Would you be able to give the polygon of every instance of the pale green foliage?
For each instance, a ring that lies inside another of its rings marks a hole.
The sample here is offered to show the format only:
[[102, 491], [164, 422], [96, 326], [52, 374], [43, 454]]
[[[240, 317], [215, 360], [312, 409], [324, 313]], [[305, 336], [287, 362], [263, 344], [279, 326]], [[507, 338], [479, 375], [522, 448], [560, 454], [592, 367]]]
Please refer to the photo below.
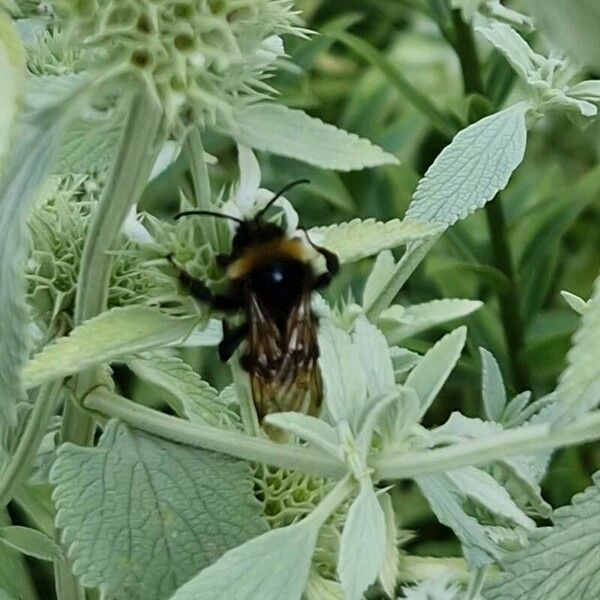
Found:
[[598, 488], [598, 477], [596, 474], [594, 484], [583, 493], [574, 497], [571, 505], [560, 508], [554, 513], [554, 526], [539, 529], [530, 536], [528, 547], [505, 558], [501, 564], [503, 573], [498, 580], [490, 582], [484, 593], [485, 600], [566, 600], [594, 598], [600, 594], [600, 582], [597, 549], [600, 537], [600, 492]]
[[25, 527], [16, 526], [0, 527], [0, 542], [29, 556], [49, 561], [53, 561], [61, 556], [61, 551], [59, 547], [53, 540], [37, 530]]
[[62, 112], [48, 111], [40, 115], [32, 122], [27, 123], [11, 159], [11, 167], [2, 178], [0, 185], [0, 254], [3, 258], [0, 264], [0, 304], [2, 308], [0, 320], [0, 414], [2, 421], [10, 425], [15, 423], [15, 403], [22, 398], [23, 392], [20, 377], [21, 370], [25, 363], [28, 350], [27, 311], [25, 300], [25, 285], [22, 269], [25, 257], [27, 240], [24, 221], [31, 203], [50, 167], [52, 156], [59, 142], [63, 127]]
[[[3, 600], [36, 600], [38, 597], [34, 589], [30, 580], [25, 561], [25, 557], [12, 548], [0, 543], [0, 597]], [[0, 517], [0, 522], [3, 526], [7, 526], [9, 522], [4, 513]]]
[[[506, 491], [485, 471], [472, 466], [438, 475], [429, 475], [418, 477], [416, 481], [440, 522], [450, 527], [462, 543], [464, 553], [471, 567], [479, 567], [493, 562], [503, 557], [507, 549], [524, 544], [524, 538], [518, 529], [525, 527], [530, 528], [535, 525], [517, 506]], [[481, 517], [472, 516], [473, 509], [480, 511]]]
[[507, 401], [506, 391], [501, 371], [497, 362], [492, 354], [484, 348], [480, 348], [480, 353], [482, 361], [482, 390], [483, 402], [487, 418], [491, 421], [500, 421], [502, 417]]
[[478, 17], [482, 17], [503, 22], [528, 30], [534, 29], [534, 25], [531, 18], [507, 7], [501, 4], [500, 0], [451, 0], [451, 7], [460, 10], [463, 18], [468, 22], [476, 21]]
[[2, 94], [0, 102], [0, 175], [3, 171], [7, 152], [13, 139], [16, 117], [19, 111], [24, 89], [24, 51], [10, 18], [4, 13], [0, 11], [0, 77], [2, 81]]
[[559, 110], [586, 118], [595, 117], [598, 112], [597, 105], [600, 101], [600, 95], [597, 88], [599, 82], [594, 80], [569, 85], [577, 72], [569, 62], [551, 55], [547, 58], [533, 51], [526, 41], [513, 29], [505, 24], [493, 22], [488, 25], [477, 29], [492, 45], [504, 55], [517, 73], [526, 83], [531, 97], [533, 111]]
[[402, 591], [406, 600], [461, 600], [462, 596], [462, 592], [460, 586], [452, 580], [452, 576], [442, 574], [435, 578], [425, 580], [417, 585], [412, 587], [403, 587]]
[[588, 303], [579, 328], [573, 339], [573, 345], [568, 355], [568, 365], [561, 377], [556, 393], [562, 408], [558, 410], [561, 416], [574, 417], [583, 411], [590, 410], [596, 406], [600, 400], [600, 346], [598, 342], [598, 331], [600, 331], [600, 277], [595, 281], [594, 292]]
[[[549, 461], [549, 447], [593, 438], [599, 414], [576, 418], [600, 399], [598, 287], [589, 303], [566, 297], [583, 315], [566, 370], [557, 391], [530, 403], [530, 391], [509, 399], [496, 358], [481, 349], [484, 421], [454, 412], [444, 425], [427, 430], [422, 422], [450, 375], [461, 361], [450, 387], [462, 402], [464, 380], [476, 380], [476, 346], [489, 340], [490, 306], [472, 319], [473, 333], [463, 357], [468, 332], [463, 326], [433, 342], [415, 336], [472, 314], [482, 303], [465, 299], [421, 300], [421, 287], [409, 290], [417, 305], [398, 305], [397, 294], [446, 228], [484, 206], [503, 189], [524, 156], [528, 127], [550, 110], [590, 120], [600, 102], [599, 81], [578, 82], [576, 68], [561, 58], [538, 54], [515, 29], [531, 29], [531, 20], [494, 0], [457, 0], [427, 4], [442, 30], [462, 14], [497, 51], [492, 60], [484, 98], [464, 98], [444, 114], [396, 70], [395, 63], [357, 36], [337, 37], [379, 70], [356, 84], [376, 108], [386, 105], [380, 74], [402, 94], [402, 121], [374, 134], [398, 155], [411, 155], [413, 142], [431, 124], [452, 136], [461, 119], [485, 111], [490, 115], [460, 130], [419, 183], [405, 220], [360, 219], [309, 229], [310, 240], [336, 253], [351, 277], [362, 277], [375, 256], [360, 303], [352, 295], [332, 308], [316, 293], [312, 307], [319, 318], [319, 367], [325, 402], [320, 417], [291, 413], [268, 415], [264, 424], [281, 435], [277, 444], [261, 433], [244, 394], [244, 372], [233, 358], [234, 383], [219, 391], [204, 380], [226, 382], [225, 366], [212, 370], [213, 351], [186, 350], [220, 343], [222, 314], [196, 301], [183, 287], [167, 257], [219, 293], [226, 287], [218, 255], [229, 250], [235, 226], [224, 222], [164, 219], [157, 176], [174, 166], [164, 179], [181, 186], [180, 207], [215, 210], [250, 219], [274, 196], [261, 186], [261, 169], [252, 149], [285, 157], [276, 161], [260, 156], [270, 180], [309, 172], [314, 184], [305, 190], [359, 215], [348, 189], [358, 175], [323, 174], [319, 169], [352, 170], [399, 163], [394, 154], [296, 109], [298, 98], [284, 82], [306, 71], [344, 70], [346, 61], [312, 62], [329, 40], [311, 40], [295, 65], [287, 58], [280, 34], [305, 35], [291, 0], [56, 0], [57, 15], [20, 23], [30, 74], [27, 99], [37, 117], [27, 122], [0, 188], [0, 388], [0, 420], [17, 424], [0, 432], [4, 449], [15, 449], [29, 425], [40, 425], [25, 454], [36, 466], [17, 472], [20, 481], [55, 485], [56, 523], [47, 504], [22, 500], [23, 491], [44, 497], [50, 486], [12, 490], [2, 482], [18, 461], [0, 448], [0, 493], [33, 518], [28, 529], [0, 521], [0, 586], [11, 599], [36, 600], [13, 550], [56, 563], [60, 600], [76, 596], [79, 582], [107, 599], [359, 600], [383, 593], [415, 600], [476, 600], [479, 588], [464, 590], [466, 578], [477, 581], [480, 566], [500, 562], [507, 572], [489, 586], [492, 599], [576, 598], [577, 585], [595, 586], [596, 487], [557, 514], [555, 528], [536, 531], [532, 516], [552, 516], [539, 487]], [[397, 529], [406, 507], [384, 485], [412, 477], [438, 520], [452, 529], [463, 548], [459, 575], [444, 573], [444, 559], [408, 560], [398, 548], [407, 537]], [[506, 107], [500, 89], [487, 93], [507, 61], [519, 76], [528, 100]], [[65, 127], [61, 111], [43, 112], [87, 82], [88, 106]], [[304, 240], [295, 208], [282, 197], [268, 214], [292, 236]], [[482, 242], [466, 225], [448, 233], [444, 243], [465, 255]], [[46, 404], [26, 404], [23, 391], [53, 381], [58, 393]], [[403, 188], [417, 180], [409, 167], [381, 171], [386, 186]], [[132, 401], [116, 394], [130, 392], [109, 366], [124, 363], [137, 379]], [[287, 107], [277, 103], [266, 78], [280, 65]], [[59, 441], [78, 437], [95, 426], [104, 431], [94, 448]], [[232, 141], [238, 145], [239, 179], [232, 186], [225, 159]], [[25, 220], [32, 238], [27, 268], [29, 307], [24, 301]], [[27, 416], [56, 405], [66, 417], [35, 421]], [[32, 0], [6, 5], [14, 14], [35, 15]], [[25, 369], [28, 324], [35, 337], [36, 353]], [[307, 107], [325, 90], [311, 87], [299, 101]], [[136, 91], [134, 120], [127, 118], [128, 90]], [[361, 129], [351, 103], [342, 120]], [[404, 98], [424, 100], [413, 116]], [[19, 105], [8, 95], [7, 125]], [[6, 37], [0, 20], [0, 71]], [[152, 409], [165, 401], [176, 416]], [[314, 267], [321, 273], [324, 261], [314, 253]], [[577, 572], [577, 578], [559, 577], [562, 569]], [[329, 30], [352, 23], [351, 14]], [[370, 185], [359, 193], [376, 194], [380, 189]], [[89, 219], [100, 195], [102, 210]], [[47, 537], [57, 527], [60, 545]], [[189, 168], [191, 178], [170, 175]], [[137, 213], [137, 202], [153, 214]], [[59, 175], [40, 185], [48, 172]], [[474, 285], [464, 296], [481, 292]]]
[[580, 297], [574, 294], [567, 291], [561, 291], [561, 294], [566, 303], [576, 312], [581, 315], [583, 315], [587, 309], [588, 305], [587, 301]]
[[467, 316], [479, 309], [483, 305], [480, 301], [461, 299], [443, 299], [410, 306], [395, 305], [384, 311], [381, 315], [378, 322], [390, 344], [398, 344], [407, 338], [412, 337], [429, 329]]
[[291, 600], [300, 600], [309, 574], [311, 559], [321, 522], [314, 519], [307, 519], [302, 522], [284, 528], [273, 530], [227, 553], [218, 561], [203, 571], [173, 595], [171, 600], [211, 600], [229, 597], [235, 598], [254, 597], [264, 600], [280, 600], [284, 598]]
[[[78, 177], [54, 178], [50, 182], [56, 182], [46, 201], [32, 214], [29, 224], [32, 235], [32, 248], [27, 270], [28, 284], [28, 299], [39, 326], [44, 330], [63, 327], [71, 328], [77, 286], [85, 238], [89, 228], [90, 214], [96, 205], [98, 182], [92, 177], [80, 176]], [[148, 268], [145, 259], [136, 244], [123, 235], [120, 241], [120, 248], [115, 250], [119, 259], [113, 263], [107, 306], [126, 306], [130, 304], [155, 304], [169, 283], [169, 278], [156, 268]]]
[[373, 488], [370, 484], [362, 485], [357, 498], [352, 504], [345, 524], [341, 540], [338, 569], [345, 600], [360, 600], [364, 591], [374, 582], [384, 562], [386, 547], [386, 524], [383, 510]]
[[[177, 445], [130, 429], [114, 420], [107, 427], [98, 446], [90, 450], [67, 444], [62, 446], [52, 472], [58, 526], [63, 529], [63, 540], [69, 549], [74, 571], [85, 585], [99, 587], [107, 596], [163, 600], [204, 566], [209, 565], [227, 550], [264, 531], [258, 502], [253, 498], [249, 466], [221, 455]], [[202, 542], [207, 534], [211, 540], [210, 545]]]
[[68, 337], [59, 338], [56, 343], [47, 346], [29, 362], [24, 371], [24, 379], [26, 387], [31, 388], [42, 384], [47, 381], [72, 374], [91, 366], [182, 341], [191, 333], [198, 321], [196, 317], [175, 318], [150, 308], [132, 306], [124, 308], [116, 308], [88, 321], [73, 330]]
[[505, 188], [512, 173], [523, 160], [526, 142], [526, 124], [525, 117], [528, 106], [524, 103], [520, 103], [487, 117], [464, 129], [456, 135], [451, 144], [442, 151], [419, 184], [407, 213], [407, 218], [450, 226], [460, 219], [464, 218], [493, 199], [498, 192]]
[[406, 381], [406, 386], [416, 392], [420, 405], [418, 421], [422, 418], [441, 389], [447, 378], [456, 365], [466, 340], [466, 327], [460, 327], [440, 340], [434, 347], [430, 349], [416, 367], [411, 372]]
[[342, 263], [353, 262], [369, 256], [375, 255], [383, 250], [397, 247], [430, 238], [438, 232], [438, 228], [425, 223], [407, 221], [393, 220], [384, 223], [370, 219], [365, 220], [355, 219], [349, 222], [323, 227], [312, 228], [309, 232], [311, 239], [336, 253]]
[[225, 405], [218, 401], [218, 392], [206, 382], [186, 363], [179, 358], [161, 353], [147, 353], [127, 360], [127, 365], [139, 378], [161, 389], [166, 395], [169, 403], [179, 416], [183, 416], [194, 422], [230, 429], [235, 428], [235, 424], [239, 421], [239, 417]]
[[597, 29], [600, 22], [600, 7], [595, 0], [554, 0], [550, 2], [543, 0], [529, 0], [538, 24], [543, 31], [558, 47], [567, 51], [579, 62], [583, 62], [596, 68], [600, 67], [600, 41], [597, 35]]
[[232, 132], [233, 137], [240, 143], [261, 150], [267, 150], [274, 153], [293, 158], [324, 168], [346, 171], [386, 164], [395, 164], [399, 161], [393, 156], [366, 140], [310, 117], [300, 110], [295, 110], [273, 103], [261, 103], [245, 107], [235, 113], [235, 127]]

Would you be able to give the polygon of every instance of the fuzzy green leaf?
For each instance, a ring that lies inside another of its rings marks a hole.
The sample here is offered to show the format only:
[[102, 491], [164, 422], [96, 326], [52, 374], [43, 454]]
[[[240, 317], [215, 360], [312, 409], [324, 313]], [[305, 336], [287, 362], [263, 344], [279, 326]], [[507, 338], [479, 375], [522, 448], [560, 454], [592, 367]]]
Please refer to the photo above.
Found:
[[379, 323], [383, 330], [390, 344], [397, 344], [406, 338], [414, 336], [433, 327], [467, 316], [479, 309], [483, 305], [480, 301], [461, 299], [443, 299], [405, 307], [398, 305], [392, 306], [381, 314]]
[[506, 24], [495, 21], [492, 21], [485, 26], [477, 27], [477, 31], [483, 35], [495, 48], [501, 52], [523, 80], [526, 81], [534, 74], [538, 67], [544, 64], [546, 60], [543, 56], [536, 54], [522, 36], [518, 33], [513, 28]]
[[180, 589], [172, 596], [171, 600], [212, 600], [221, 599], [300, 600], [309, 575], [312, 557], [321, 523], [314, 519], [306, 519], [299, 523], [270, 531], [225, 554], [221, 559], [203, 571]]
[[485, 600], [559, 600], [592, 599], [600, 596], [600, 558], [597, 550], [600, 543], [600, 479], [596, 473], [593, 485], [584, 492], [574, 497], [571, 505], [560, 508], [554, 513], [554, 526], [539, 529], [532, 534], [527, 548], [510, 554], [501, 563], [503, 574], [497, 579], [491, 581], [484, 592]]
[[15, 122], [16, 122], [24, 89], [25, 75], [25, 52], [18, 35], [9, 16], [0, 10], [0, 71], [2, 83], [2, 93], [0, 97], [0, 175], [3, 171], [4, 161], [12, 142]]
[[[34, 588], [30, 577], [29, 570], [25, 561], [25, 557], [15, 550], [6, 545], [0, 543], [0, 600], [39, 600], [39, 597]], [[9, 526], [10, 521], [7, 517], [5, 511], [0, 511], [0, 526], [4, 527]], [[4, 592], [5, 597], [1, 596]]]
[[123, 308], [115, 308], [89, 320], [73, 330], [68, 337], [61, 338], [34, 357], [24, 370], [24, 380], [27, 388], [33, 388], [51, 380], [68, 376], [100, 363], [106, 363], [125, 356], [153, 349], [184, 339], [193, 329], [197, 321], [197, 317], [183, 318], [175, 318], [149, 308], [132, 306]]
[[24, 554], [43, 560], [52, 561], [61, 557], [61, 551], [58, 545], [50, 538], [43, 533], [31, 528], [18, 526], [9, 526], [0, 528], [0, 542]]
[[198, 375], [187, 363], [177, 357], [154, 353], [148, 353], [141, 356], [135, 357], [127, 361], [128, 367], [139, 377], [143, 380], [159, 387], [172, 398], [171, 404], [177, 413], [186, 417], [194, 422], [220, 427], [227, 427], [237, 420], [236, 415], [217, 400], [218, 392]]
[[448, 226], [468, 216], [494, 198], [497, 193], [506, 187], [512, 173], [523, 160], [527, 136], [525, 116], [528, 108], [527, 103], [519, 103], [502, 111], [484, 118], [458, 133], [450, 144], [440, 154], [418, 185], [406, 217], [420, 221], [438, 223]]
[[58, 174], [75, 173], [87, 173], [93, 171], [101, 171], [110, 165], [123, 128], [124, 121], [112, 112], [108, 114], [90, 110], [86, 116], [75, 120], [69, 127], [65, 133], [65, 137], [53, 171]]
[[464, 510], [462, 491], [447, 474], [420, 476], [415, 480], [427, 500], [432, 510], [436, 515], [439, 521], [452, 529], [462, 544], [467, 559], [472, 567], [479, 567], [490, 563], [502, 557], [504, 553], [488, 534], [486, 528]]
[[421, 404], [419, 420], [424, 416], [455, 366], [461, 354], [466, 338], [466, 327], [460, 327], [444, 337], [433, 346], [424, 356], [419, 363], [411, 372], [406, 381], [406, 386], [416, 392]]
[[231, 134], [238, 143], [260, 150], [296, 159], [321, 168], [345, 171], [356, 170], [386, 164], [398, 164], [398, 159], [367, 140], [311, 117], [302, 111], [288, 108], [282, 105], [273, 103], [259, 103], [245, 107], [235, 113], [236, 128]]
[[344, 459], [344, 453], [339, 444], [336, 432], [332, 426], [324, 421], [309, 415], [295, 412], [283, 412], [267, 415], [266, 422], [279, 428], [290, 432], [302, 439], [319, 447], [327, 452], [343, 461]]
[[259, 505], [252, 496], [252, 481], [248, 464], [221, 455], [178, 445], [129, 428], [124, 424], [111, 420], [96, 448], [84, 448], [69, 444], [62, 445], [51, 474], [57, 511], [56, 523], [63, 530], [63, 541], [68, 548], [74, 571], [84, 585], [99, 588], [106, 597], [116, 596], [129, 599], [164, 600], [201, 569], [211, 564], [228, 550], [263, 532], [265, 528]]
[[384, 250], [406, 245], [412, 242], [430, 238], [438, 232], [439, 228], [430, 224], [411, 221], [402, 221], [395, 219], [385, 222], [369, 219], [363, 220], [355, 219], [351, 221], [326, 227], [319, 227], [309, 230], [309, 235], [313, 241], [337, 254], [342, 263], [355, 262], [366, 257], [375, 255]]
[[484, 348], [480, 348], [482, 364], [482, 390], [483, 402], [487, 418], [492, 421], [500, 422], [507, 402], [507, 397], [503, 379], [498, 363], [492, 354]]
[[570, 292], [566, 291], [561, 291], [561, 294], [566, 303], [576, 312], [580, 315], [583, 315], [587, 309], [588, 303], [582, 298]]
[[388, 250], [384, 250], [378, 254], [374, 264], [367, 278], [363, 294], [363, 306], [369, 306], [383, 289], [385, 285], [389, 280], [394, 270], [395, 262], [392, 252]]
[[389, 348], [385, 338], [379, 329], [368, 321], [365, 317], [361, 316], [356, 320], [352, 340], [359, 359], [365, 372], [368, 395], [372, 398], [377, 398], [387, 394], [394, 390], [395, 385], [394, 370]]
[[375, 580], [384, 563], [386, 548], [386, 527], [384, 513], [370, 481], [366, 481], [361, 487], [359, 494], [350, 507], [343, 531], [340, 546], [338, 565], [338, 572], [345, 600], [360, 600], [367, 589]]
[[367, 396], [367, 385], [364, 370], [349, 335], [344, 331], [338, 328], [329, 321], [322, 321], [319, 332], [320, 364], [323, 381], [325, 407], [335, 423], [347, 421], [356, 434], [361, 417], [364, 413]]
[[37, 115], [23, 125], [18, 143], [10, 157], [6, 171], [0, 182], [0, 276], [0, 421], [13, 426], [16, 422], [16, 402], [24, 397], [21, 372], [26, 362], [28, 353], [28, 326], [29, 320], [25, 297], [24, 261], [28, 243], [28, 238], [25, 223], [29, 209], [50, 167], [54, 152], [60, 140], [64, 124], [64, 112], [49, 111]]
[[598, 341], [598, 332], [600, 332], [600, 275], [594, 284], [594, 292], [581, 319], [579, 328], [573, 338], [573, 345], [568, 354], [568, 366], [562, 374], [556, 391], [556, 395], [562, 405], [559, 411], [560, 416], [576, 417], [583, 410], [591, 410], [600, 400], [600, 392], [598, 388], [600, 384], [600, 345]]

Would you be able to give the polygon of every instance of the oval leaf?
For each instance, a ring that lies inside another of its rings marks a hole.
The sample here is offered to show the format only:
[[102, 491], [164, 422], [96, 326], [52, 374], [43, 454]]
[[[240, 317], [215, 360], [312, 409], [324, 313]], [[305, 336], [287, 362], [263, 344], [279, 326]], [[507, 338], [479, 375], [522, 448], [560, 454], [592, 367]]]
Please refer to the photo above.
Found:
[[259, 103], [242, 108], [235, 114], [236, 130], [231, 133], [238, 143], [260, 150], [296, 159], [322, 168], [347, 171], [387, 164], [398, 164], [398, 159], [367, 140], [311, 117], [300, 110], [291, 109], [275, 103]]
[[421, 221], [440, 223], [449, 226], [466, 217], [492, 200], [497, 193], [506, 187], [512, 173], [523, 160], [527, 134], [525, 117], [528, 107], [527, 103], [519, 103], [500, 112], [489, 116], [471, 125], [457, 134], [451, 143], [439, 155], [420, 182], [405, 217]]

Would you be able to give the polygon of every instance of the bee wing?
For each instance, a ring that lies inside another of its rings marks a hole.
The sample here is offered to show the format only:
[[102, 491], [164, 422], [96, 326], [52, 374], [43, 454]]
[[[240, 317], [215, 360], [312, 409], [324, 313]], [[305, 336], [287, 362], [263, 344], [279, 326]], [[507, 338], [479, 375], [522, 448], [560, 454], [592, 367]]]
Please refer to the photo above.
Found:
[[284, 330], [280, 331], [275, 323], [262, 308], [257, 297], [251, 297], [250, 308], [249, 365], [252, 392], [259, 419], [270, 413], [292, 411], [315, 415], [318, 411], [321, 401], [321, 389], [317, 365], [318, 353], [316, 323], [310, 309], [310, 295], [306, 294], [298, 304], [292, 308]]

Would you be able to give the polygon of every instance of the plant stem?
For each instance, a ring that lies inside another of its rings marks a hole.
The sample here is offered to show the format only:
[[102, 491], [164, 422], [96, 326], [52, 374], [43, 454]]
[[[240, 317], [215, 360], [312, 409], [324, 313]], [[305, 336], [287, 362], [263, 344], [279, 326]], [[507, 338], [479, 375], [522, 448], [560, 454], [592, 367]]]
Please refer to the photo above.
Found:
[[[78, 284], [75, 311], [75, 323], [79, 324], [105, 310], [106, 306], [112, 262], [110, 253], [121, 234], [123, 224], [131, 206], [138, 200], [147, 182], [158, 153], [157, 140], [161, 123], [161, 113], [158, 106], [143, 90], [134, 97], [108, 182], [96, 207], [84, 248]], [[72, 402], [66, 402], [64, 411], [62, 429], [62, 440], [88, 446], [92, 442], [94, 427], [93, 419]], [[98, 368], [83, 372], [77, 379], [76, 393], [80, 396], [99, 383], [102, 371]]]
[[393, 272], [386, 283], [380, 290], [378, 294], [364, 310], [367, 317], [374, 322], [384, 310], [388, 308], [400, 290], [431, 249], [439, 239], [439, 235], [435, 234], [430, 237], [423, 240], [415, 241], [407, 246], [405, 252], [395, 267]]
[[[84, 406], [108, 418], [117, 418], [141, 430], [178, 443], [223, 453], [242, 459], [300, 471], [314, 475], [335, 478], [343, 477], [348, 471], [345, 464], [326, 454], [302, 447], [276, 443], [269, 440], [189, 422], [139, 405], [111, 392], [106, 388], [96, 388], [83, 402]], [[560, 430], [553, 431], [549, 424], [528, 425], [515, 430], [505, 431], [485, 439], [474, 440], [439, 449], [399, 454], [394, 452], [377, 455], [371, 458], [368, 465], [375, 469], [376, 478], [385, 480], [408, 479], [467, 466], [483, 465], [511, 456], [584, 443], [600, 438], [600, 411], [594, 411]]]
[[29, 472], [30, 467], [44, 436], [55, 405], [55, 400], [62, 384], [62, 380], [47, 384], [41, 388], [24, 430], [18, 442], [16, 449], [7, 466], [0, 476], [0, 508], [4, 508], [9, 503]]
[[[159, 150], [159, 134], [162, 121], [162, 114], [156, 102], [143, 90], [134, 95], [108, 182], [96, 207], [85, 243], [79, 276], [75, 308], [75, 321], [77, 325], [105, 310], [107, 301], [112, 261], [110, 253], [121, 235], [123, 224], [131, 206], [138, 201], [148, 180]], [[95, 426], [93, 417], [68, 399], [65, 404], [61, 432], [62, 442], [69, 441], [83, 446], [92, 444]], [[69, 560], [55, 561], [55, 583], [59, 600], [85, 600], [85, 591], [73, 573]], [[77, 378], [75, 389], [77, 396], [81, 397], [102, 380], [102, 366], [82, 372]], [[60, 541], [60, 531], [56, 530], [56, 539]]]
[[[188, 155], [193, 184], [195, 201], [198, 209], [209, 210], [215, 210], [212, 200], [212, 194], [209, 176], [201, 134], [197, 127], [191, 130], [186, 138], [185, 148]], [[222, 249], [224, 242], [227, 238], [224, 231], [225, 224], [212, 217], [199, 219], [198, 223], [203, 235], [204, 240], [214, 249]]]
[[[503, 209], [501, 195], [497, 194], [495, 198], [484, 206], [494, 258], [495, 266], [507, 276], [509, 285], [505, 293], [499, 295], [501, 317], [513, 379], [517, 390], [531, 389], [531, 380], [527, 364], [524, 359], [525, 335], [522, 314], [522, 305], [512, 252], [508, 242], [508, 231]], [[465, 93], [485, 96], [485, 92], [477, 50], [471, 26], [465, 23], [459, 10], [452, 10], [452, 19], [456, 34], [455, 48], [460, 61], [464, 85]]]
[[377, 475], [383, 479], [411, 479], [423, 475], [438, 473], [467, 466], [477, 466], [491, 463], [507, 457], [573, 445], [577, 445], [600, 438], [600, 410], [588, 414], [562, 429], [553, 431], [549, 423], [529, 425], [513, 430], [508, 430], [485, 439], [478, 439], [443, 448], [419, 452], [410, 452], [400, 455], [392, 453], [382, 454], [373, 458], [370, 464], [376, 471]]
[[223, 453], [242, 459], [300, 471], [326, 477], [341, 477], [348, 472], [346, 466], [328, 455], [298, 446], [280, 444], [266, 439], [235, 432], [225, 431], [215, 427], [201, 425], [170, 416], [137, 404], [115, 394], [104, 388], [100, 387], [90, 393], [83, 401], [84, 406], [108, 418], [117, 418], [141, 430], [178, 443]]
[[78, 581], [72, 572], [72, 567], [68, 559], [55, 560], [54, 565], [55, 587], [58, 600], [86, 600], [85, 589]]
[[514, 380], [516, 387], [519, 391], [531, 389], [531, 382], [528, 367], [524, 359], [525, 335], [522, 317], [522, 304], [511, 250], [509, 246], [507, 228], [500, 193], [496, 198], [486, 205], [485, 212], [493, 250], [496, 267], [505, 274], [509, 282], [507, 289], [499, 297], [501, 318], [508, 349], [509, 359]]

